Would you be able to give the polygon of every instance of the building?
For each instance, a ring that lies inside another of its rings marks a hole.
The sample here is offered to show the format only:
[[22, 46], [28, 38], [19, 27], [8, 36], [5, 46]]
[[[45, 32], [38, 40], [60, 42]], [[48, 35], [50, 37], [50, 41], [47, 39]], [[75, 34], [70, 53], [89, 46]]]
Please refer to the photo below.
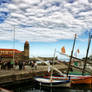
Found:
[[5, 49], [1, 48], [0, 51], [0, 62], [3, 58], [3, 60], [14, 59], [12, 58], [19, 60], [24, 60], [29, 59], [29, 42], [27, 40], [24, 44], [24, 51], [22, 51], [15, 49]]
[[25, 58], [29, 58], [29, 42], [27, 40], [24, 45], [24, 56]]

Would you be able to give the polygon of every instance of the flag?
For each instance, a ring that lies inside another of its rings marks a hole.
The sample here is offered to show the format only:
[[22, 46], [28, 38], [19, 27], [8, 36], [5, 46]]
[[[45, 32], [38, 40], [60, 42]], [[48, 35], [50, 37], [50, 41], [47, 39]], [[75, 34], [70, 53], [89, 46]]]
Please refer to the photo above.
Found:
[[66, 52], [64, 46], [61, 48], [61, 52], [64, 53]]
[[77, 57], [77, 50], [74, 54], [75, 57]]
[[78, 55], [80, 52], [78, 48], [77, 51]]
[[77, 54], [81, 53], [80, 52], [78, 48], [74, 54], [75, 57], [77, 57]]

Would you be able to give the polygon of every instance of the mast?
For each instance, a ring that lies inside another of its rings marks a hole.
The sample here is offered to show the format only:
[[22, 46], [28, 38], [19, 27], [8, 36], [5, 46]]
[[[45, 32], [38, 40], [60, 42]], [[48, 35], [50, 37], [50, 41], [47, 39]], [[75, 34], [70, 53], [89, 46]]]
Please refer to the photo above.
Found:
[[56, 47], [54, 51], [54, 56], [52, 61], [52, 65], [51, 74], [50, 80], [52, 81], [52, 80], [53, 68], [55, 59]]
[[73, 47], [71, 52], [70, 61], [68, 66], [67, 75], [68, 76], [70, 68], [71, 68], [71, 63], [73, 55], [74, 48], [76, 40], [76, 33], [75, 35], [73, 45]]
[[13, 63], [15, 60], [14, 61], [15, 58], [15, 27], [14, 25], [13, 37]]
[[84, 75], [85, 70], [87, 62], [89, 49], [90, 47], [91, 39], [92, 35], [89, 34], [88, 45], [86, 56], [84, 63], [83, 72], [82, 70], [82, 75]]

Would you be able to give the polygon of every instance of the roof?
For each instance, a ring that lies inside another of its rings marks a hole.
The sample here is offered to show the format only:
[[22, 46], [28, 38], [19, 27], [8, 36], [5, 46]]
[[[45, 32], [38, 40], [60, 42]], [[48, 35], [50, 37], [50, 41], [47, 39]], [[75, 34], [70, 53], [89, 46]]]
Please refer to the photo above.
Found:
[[2, 49], [1, 47], [0, 51], [15, 51], [15, 53], [20, 53], [23, 52], [16, 49]]

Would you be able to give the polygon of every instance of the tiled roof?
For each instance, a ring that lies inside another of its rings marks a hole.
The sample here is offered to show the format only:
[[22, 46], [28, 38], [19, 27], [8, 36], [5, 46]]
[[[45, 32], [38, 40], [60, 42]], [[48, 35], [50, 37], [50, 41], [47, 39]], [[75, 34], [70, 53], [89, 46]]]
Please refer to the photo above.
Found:
[[0, 51], [15, 51], [15, 53], [20, 53], [23, 52], [16, 49], [2, 49], [1, 47]]

